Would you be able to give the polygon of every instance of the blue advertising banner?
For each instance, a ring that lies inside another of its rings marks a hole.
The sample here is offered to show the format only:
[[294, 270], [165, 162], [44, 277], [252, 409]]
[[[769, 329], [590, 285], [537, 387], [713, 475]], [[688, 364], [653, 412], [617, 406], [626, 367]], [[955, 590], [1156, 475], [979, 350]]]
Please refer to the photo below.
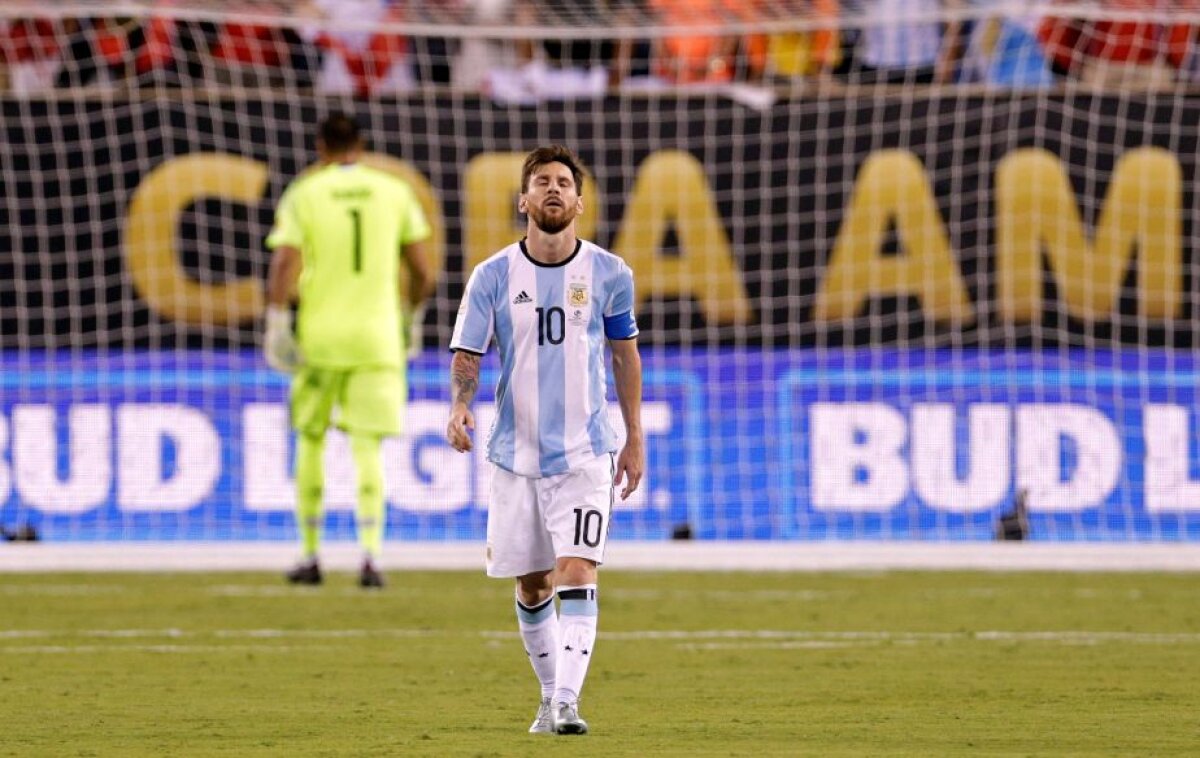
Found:
[[[763, 351], [759, 350], [647, 350], [644, 420], [649, 458], [644, 488], [615, 512], [611, 526], [614, 539], [666, 539], [685, 525], [695, 538], [739, 540], [901, 539], [906, 540], [990, 540], [997, 519], [1023, 490], [1029, 506], [1031, 538], [1042, 540], [1200, 540], [1200, 466], [1196, 414], [1200, 367], [1191, 356], [1165, 351], [1014, 353], [936, 350]], [[265, 368], [252, 351], [79, 354], [4, 355], [0, 363], [0, 525], [32, 524], [50, 540], [283, 540], [295, 538], [286, 378]], [[442, 441], [446, 414], [446, 356], [429, 352], [413, 363], [406, 435], [384, 444], [390, 540], [483, 540], [489, 476], [481, 444], [469, 455], [456, 454]], [[327, 537], [347, 540], [353, 536], [353, 471], [344, 439], [334, 434], [327, 449]], [[495, 366], [487, 362], [477, 409], [481, 443], [490, 422]], [[611, 391], [613, 426], [622, 428]]]

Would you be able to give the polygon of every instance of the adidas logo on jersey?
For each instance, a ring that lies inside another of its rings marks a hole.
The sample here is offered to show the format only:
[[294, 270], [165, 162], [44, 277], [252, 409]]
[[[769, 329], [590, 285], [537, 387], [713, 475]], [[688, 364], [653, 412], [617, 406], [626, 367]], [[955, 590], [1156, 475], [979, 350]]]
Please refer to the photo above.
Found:
[[525, 291], [521, 291], [513, 300], [513, 304], [524, 304], [531, 303], [532, 299]]

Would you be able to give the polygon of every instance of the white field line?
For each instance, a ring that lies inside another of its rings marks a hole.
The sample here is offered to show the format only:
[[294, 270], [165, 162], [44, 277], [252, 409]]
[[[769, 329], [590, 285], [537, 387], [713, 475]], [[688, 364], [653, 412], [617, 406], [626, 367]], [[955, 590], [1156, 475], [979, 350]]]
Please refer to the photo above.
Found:
[[[746, 590], [605, 588], [601, 587], [602, 596], [611, 599], [646, 601], [684, 600], [690, 603], [702, 600], [729, 602], [745, 601], [766, 602], [835, 602], [863, 595], [864, 591], [848, 587], [833, 589], [752, 589]], [[321, 599], [329, 596], [373, 598], [384, 597], [384, 593], [365, 593], [358, 587], [303, 587], [255, 584], [223, 584], [201, 588], [197, 591], [213, 596], [241, 598]], [[101, 584], [29, 584], [0, 586], [0, 596], [41, 597], [111, 595], [141, 590], [141, 586], [107, 583]], [[1051, 594], [1022, 587], [982, 587], [926, 588], [916, 590], [913, 594], [922, 598], [995, 598], [1009, 596], [1027, 597]], [[1147, 593], [1141, 589], [1120, 589], [1108, 587], [1080, 587], [1066, 591], [1054, 590], [1054, 595], [1063, 594], [1082, 599], [1101, 599], [1108, 598], [1135, 601], [1143, 599]], [[386, 590], [386, 596], [425, 597], [441, 596], [444, 592], [435, 588], [404, 586], [402, 573]], [[1200, 600], [1200, 586], [1193, 588], [1154, 588], [1155, 593], [1182, 600]], [[470, 597], [492, 600], [508, 593], [483, 589], [469, 592]]]
[[42, 596], [46, 597], [61, 596], [80, 596], [118, 594], [128, 591], [127, 586], [108, 584], [32, 584], [30, 585], [12, 585], [0, 586], [0, 595], [11, 596]]
[[[324, 587], [286, 586], [281, 584], [276, 586], [258, 585], [221, 585], [203, 589], [207, 594], [224, 597], [283, 598], [290, 600], [307, 597], [316, 598], [326, 597], [331, 594], [341, 597], [355, 596], [368, 598], [381, 593], [365, 592], [360, 588], [354, 587], [336, 588]], [[394, 582], [387, 587], [387, 594], [412, 595], [436, 594], [419, 589], [394, 586]]]
[[[747, 648], [814, 648], [898, 644], [909, 645], [936, 642], [962, 642], [1045, 643], [1071, 646], [1109, 644], [1187, 645], [1200, 644], [1200, 633], [1069, 630], [1039, 630], [1025, 631], [985, 630], [970, 632], [743, 630], [638, 630], [599, 632], [603, 641], [613, 643], [642, 642], [673, 642], [681, 649], [700, 650]], [[345, 639], [479, 638], [488, 641], [518, 639], [518, 633], [509, 630], [455, 631], [431, 629], [333, 629], [318, 630], [257, 629], [195, 631], [168, 629], [136, 629], [54, 630], [48, 629], [0, 630], [0, 640], [57, 639], [87, 639], [89, 643], [78, 645], [0, 645], [0, 652], [117, 651], [127, 650], [151, 652], [196, 651], [236, 651], [246, 649], [289, 649], [287, 644], [212, 644], [205, 640], [248, 640], [329, 641]], [[196, 642], [103, 646], [94, 644], [96, 639], [118, 640], [196, 640]]]
[[468, 632], [458, 633], [434, 629], [384, 629], [380, 630], [364, 629], [296, 630], [266, 629], [254, 629], [252, 630], [218, 630], [212, 633], [215, 637], [225, 639], [247, 638], [262, 639], [284, 639], [288, 638], [311, 639], [367, 638], [413, 638], [470, 636]]
[[[1163, 571], [1200, 572], [1200, 543], [1047, 543], [820, 542], [620, 541], [608, 544], [605, 569], [668, 571], [716, 570], [876, 572], [902, 570], [1057, 571]], [[0, 543], [0, 572], [105, 571], [283, 571], [294, 562], [298, 550], [292, 543], [119, 543], [43, 543]], [[476, 542], [394, 542], [389, 542], [382, 561], [384, 570], [484, 570], [484, 545]], [[331, 543], [323, 550], [322, 561], [332, 571], [355, 571], [361, 556], [353, 543]]]
[[90, 654], [122, 652], [173, 654], [221, 653], [238, 652], [286, 653], [308, 648], [280, 645], [205, 645], [183, 644], [163, 644], [151, 645], [139, 644], [118, 646], [88, 645], [73, 646], [69, 645], [10, 646], [0, 646], [0, 654]]
[[676, 646], [681, 650], [701, 652], [721, 650], [791, 650], [800, 649], [805, 650], [859, 647], [865, 644], [877, 644], [844, 641], [822, 641], [813, 640], [809, 641], [773, 642], [735, 642], [683, 643]]
[[701, 599], [721, 601], [819, 601], [840, 600], [852, 597], [862, 593], [851, 589], [824, 590], [816, 589], [758, 589], [742, 590], [692, 589], [665, 590], [659, 589], [607, 589], [600, 585], [600, 591], [603, 597], [636, 600], [683, 600], [691, 602]]

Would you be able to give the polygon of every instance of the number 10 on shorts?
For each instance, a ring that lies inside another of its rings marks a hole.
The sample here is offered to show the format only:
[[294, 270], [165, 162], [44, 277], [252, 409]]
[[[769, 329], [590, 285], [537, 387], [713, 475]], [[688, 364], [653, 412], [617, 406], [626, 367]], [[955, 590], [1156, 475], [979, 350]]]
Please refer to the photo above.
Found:
[[591, 547], [598, 547], [603, 531], [603, 515], [599, 511], [577, 508], [573, 509], [575, 517], [574, 534], [574, 545], [582, 544]]

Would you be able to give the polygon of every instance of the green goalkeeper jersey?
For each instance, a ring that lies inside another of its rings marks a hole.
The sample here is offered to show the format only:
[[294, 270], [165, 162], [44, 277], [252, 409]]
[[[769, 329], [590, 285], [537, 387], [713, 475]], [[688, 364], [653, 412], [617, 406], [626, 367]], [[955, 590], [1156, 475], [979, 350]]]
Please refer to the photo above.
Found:
[[401, 303], [398, 286], [401, 246], [426, 239], [432, 231], [410, 186], [394, 176], [360, 164], [329, 164], [297, 179], [286, 190], [277, 209], [275, 223], [266, 243], [270, 249], [286, 245], [301, 250], [303, 266], [300, 278], [297, 335], [306, 365], [320, 368], [343, 369], [376, 366], [403, 366]]

